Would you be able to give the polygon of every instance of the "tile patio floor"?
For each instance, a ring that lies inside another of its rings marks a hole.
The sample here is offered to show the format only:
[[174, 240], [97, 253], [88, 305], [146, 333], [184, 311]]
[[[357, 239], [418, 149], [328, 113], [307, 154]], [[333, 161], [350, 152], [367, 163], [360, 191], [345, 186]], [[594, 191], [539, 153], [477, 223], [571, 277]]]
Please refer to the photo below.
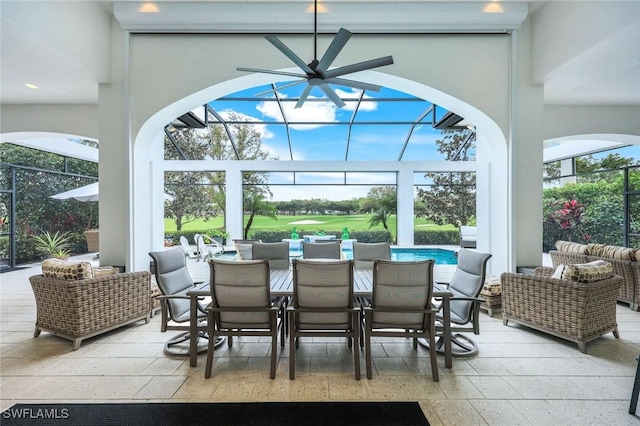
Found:
[[[204, 379], [205, 355], [199, 355], [198, 367], [190, 368], [187, 358], [173, 358], [163, 354], [163, 344], [174, 332], [160, 333], [160, 318], [157, 314], [148, 325], [142, 322], [84, 341], [78, 351], [72, 351], [70, 342], [44, 332], [34, 339], [35, 303], [27, 277], [41, 272], [38, 264], [26, 269], [0, 274], [0, 409], [4, 410], [16, 403], [105, 401], [120, 402], [304, 401], [353, 400], [379, 401], [418, 400], [432, 425], [640, 425], [640, 416], [629, 416], [628, 409], [637, 357], [640, 351], [640, 314], [620, 304], [617, 310], [621, 339], [616, 339], [610, 334], [587, 345], [588, 354], [582, 354], [574, 344], [517, 326], [504, 326], [499, 313], [493, 317], [481, 312], [481, 334], [474, 337], [481, 350], [475, 358], [455, 358], [452, 370], [444, 368], [444, 359], [439, 355], [440, 382], [432, 382], [427, 351], [420, 347], [416, 353], [405, 339], [376, 340], [374, 347], [374, 378], [366, 380], [362, 356], [362, 380], [354, 381], [351, 353], [341, 339], [302, 341], [297, 358], [297, 375], [294, 381], [288, 380], [288, 343], [281, 352], [276, 380], [269, 379], [269, 344], [256, 338], [235, 338], [233, 348], [221, 347], [210, 379]], [[189, 267], [194, 279], [208, 279], [208, 264], [190, 261]], [[440, 277], [447, 277], [451, 270], [435, 267]]]

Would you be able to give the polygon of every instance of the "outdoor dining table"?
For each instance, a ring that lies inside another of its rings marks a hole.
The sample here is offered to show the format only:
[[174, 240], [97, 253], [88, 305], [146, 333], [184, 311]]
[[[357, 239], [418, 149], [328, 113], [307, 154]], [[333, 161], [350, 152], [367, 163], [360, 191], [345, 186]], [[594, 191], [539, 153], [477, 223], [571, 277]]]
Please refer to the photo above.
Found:
[[[196, 285], [193, 290], [188, 291], [186, 295], [190, 297], [190, 309], [191, 313], [190, 322], [190, 341], [189, 354], [191, 367], [197, 366], [197, 349], [198, 329], [197, 306], [199, 297], [205, 297], [211, 295], [209, 283], [205, 282]], [[438, 284], [434, 284], [433, 297], [442, 299], [443, 317], [444, 350], [445, 358], [445, 368], [452, 368], [451, 334], [450, 317], [450, 299], [453, 295], [444, 285]], [[285, 270], [277, 270], [273, 269], [270, 275], [270, 288], [272, 296], [278, 296], [293, 297], [293, 272], [291, 269]], [[373, 273], [371, 269], [354, 269], [354, 297], [371, 297], [372, 293]]]

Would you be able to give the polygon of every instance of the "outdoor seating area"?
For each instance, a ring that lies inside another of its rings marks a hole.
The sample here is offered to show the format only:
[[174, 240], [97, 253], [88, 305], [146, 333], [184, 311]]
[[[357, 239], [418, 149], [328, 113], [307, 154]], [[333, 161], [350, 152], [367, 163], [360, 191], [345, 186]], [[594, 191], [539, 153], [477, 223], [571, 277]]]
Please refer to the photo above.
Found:
[[[511, 421], [536, 424], [545, 419], [554, 424], [590, 424], [605, 413], [611, 424], [633, 424], [638, 419], [628, 414], [640, 340], [640, 323], [636, 313], [621, 304], [616, 304], [616, 317], [620, 334], [619, 340], [610, 333], [592, 341], [587, 354], [577, 351], [571, 342], [515, 324], [503, 325], [500, 313], [490, 316], [481, 312], [478, 318], [481, 334], [473, 336], [480, 349], [475, 357], [453, 358], [452, 369], [446, 368], [443, 355], [436, 356], [439, 381], [434, 382], [429, 351], [419, 346], [414, 349], [410, 338], [372, 337], [371, 342], [371, 380], [354, 380], [353, 352], [342, 338], [303, 338], [296, 352], [296, 380], [289, 380], [287, 373], [270, 378], [272, 338], [246, 335], [234, 336], [232, 345], [224, 344], [215, 349], [210, 379], [204, 379], [207, 354], [201, 353], [197, 367], [190, 367], [187, 357], [166, 355], [163, 350], [167, 340], [181, 334], [184, 330], [161, 331], [163, 320], [159, 315], [151, 319], [149, 324], [139, 321], [93, 338], [85, 339], [77, 351], [54, 334], [43, 333], [35, 339], [31, 333], [35, 317], [35, 303], [27, 278], [40, 273], [41, 265], [37, 265], [2, 275], [1, 301], [3, 340], [2, 362], [3, 410], [17, 402], [111, 401], [115, 399], [136, 402], [173, 401], [231, 401], [418, 400], [431, 424], [462, 424], [466, 422], [499, 424], [507, 414]], [[194, 282], [210, 279], [210, 263], [186, 259], [188, 270]], [[284, 338], [284, 347], [278, 345], [276, 371], [285, 372], [290, 368], [290, 339]], [[434, 266], [434, 281], [450, 281], [452, 268]], [[359, 355], [361, 363], [366, 364], [365, 351]], [[82, 379], [83, 391], [73, 388]], [[461, 415], [451, 413], [462, 409]]]
[[35, 310], [36, 315], [34, 337], [38, 337], [44, 331], [72, 341], [74, 351], [78, 349], [84, 340], [140, 320], [149, 322], [152, 306], [150, 276], [149, 272], [140, 272], [120, 273], [114, 268], [94, 268], [90, 262], [66, 262], [55, 259], [48, 259], [43, 262], [40, 273], [29, 277], [36, 305]]
[[[586, 343], [612, 332], [616, 339], [620, 337], [617, 321], [617, 308], [616, 297], [623, 281], [621, 277], [613, 274], [610, 264], [603, 263], [602, 269], [608, 269], [605, 275], [586, 278], [578, 278], [565, 275], [557, 276], [553, 274], [557, 269], [546, 267], [536, 268], [534, 275], [506, 273], [502, 274], [503, 320], [505, 325], [512, 321], [576, 343], [581, 352], [587, 353]], [[593, 274], [593, 269], [585, 265], [584, 272], [579, 271], [582, 265], [572, 265], [574, 270], [573, 274]]]

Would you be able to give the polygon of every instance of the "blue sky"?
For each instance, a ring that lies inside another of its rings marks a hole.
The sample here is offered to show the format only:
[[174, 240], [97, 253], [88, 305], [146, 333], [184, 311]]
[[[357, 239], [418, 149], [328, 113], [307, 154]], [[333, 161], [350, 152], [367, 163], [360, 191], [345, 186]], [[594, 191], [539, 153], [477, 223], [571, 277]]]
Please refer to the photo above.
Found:
[[[411, 124], [365, 124], [379, 122], [413, 122], [431, 107], [430, 103], [391, 89], [384, 88], [379, 92], [367, 92], [365, 97], [373, 100], [383, 98], [414, 99], [410, 102], [384, 102], [362, 101], [354, 122], [365, 123], [352, 126], [348, 159], [354, 161], [390, 161], [397, 160], [411, 128]], [[339, 110], [332, 102], [307, 101], [300, 109], [294, 109], [294, 102], [282, 102], [290, 126], [294, 160], [311, 160], [344, 161], [348, 130], [348, 126], [343, 124], [323, 125], [294, 125], [301, 122], [318, 122], [347, 123], [351, 120], [356, 102], [347, 100], [359, 96], [359, 91], [336, 88], [336, 92], [346, 101], [347, 105]], [[435, 146], [435, 140], [440, 137], [441, 131], [431, 128], [430, 115], [423, 120], [426, 124], [415, 128], [403, 159], [424, 161], [442, 159]], [[277, 103], [269, 101], [246, 102], [218, 100], [209, 104], [220, 113], [234, 111], [267, 123], [282, 121], [282, 115]], [[277, 124], [267, 124], [262, 130], [263, 144], [282, 161], [290, 159], [288, 143], [285, 126]], [[262, 86], [236, 93], [229, 97], [254, 97], [258, 93], [268, 90], [271, 86]], [[304, 84], [279, 91], [281, 99], [299, 96]], [[322, 93], [316, 87], [308, 99], [323, 98]], [[438, 116], [444, 114], [443, 110], [438, 108]], [[273, 95], [266, 95], [262, 99], [273, 98]]]

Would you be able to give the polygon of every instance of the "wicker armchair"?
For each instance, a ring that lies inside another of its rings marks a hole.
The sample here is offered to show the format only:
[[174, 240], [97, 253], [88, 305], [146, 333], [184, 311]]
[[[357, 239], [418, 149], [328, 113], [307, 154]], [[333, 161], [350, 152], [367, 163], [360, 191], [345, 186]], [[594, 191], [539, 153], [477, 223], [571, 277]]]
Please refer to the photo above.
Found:
[[97, 229], [92, 229], [90, 230], [84, 231], [84, 233], [83, 233], [85, 237], [87, 242], [88, 252], [98, 252], [99, 250], [99, 230]]
[[586, 354], [586, 343], [610, 332], [619, 337], [616, 319], [616, 302], [618, 291], [623, 281], [622, 277], [615, 276], [590, 283], [582, 283], [564, 279], [550, 278], [555, 269], [547, 267], [538, 267], [533, 275], [514, 273], [505, 273], [501, 274], [502, 294], [503, 325], [507, 325], [509, 321], [521, 324], [576, 343], [582, 352]]
[[150, 313], [150, 272], [137, 272], [121, 273], [77, 280], [69, 280], [38, 275], [29, 278], [36, 299], [37, 317], [34, 334], [35, 338], [44, 330], [73, 341], [73, 350], [77, 350], [83, 340], [131, 323], [144, 319], [148, 324]]

